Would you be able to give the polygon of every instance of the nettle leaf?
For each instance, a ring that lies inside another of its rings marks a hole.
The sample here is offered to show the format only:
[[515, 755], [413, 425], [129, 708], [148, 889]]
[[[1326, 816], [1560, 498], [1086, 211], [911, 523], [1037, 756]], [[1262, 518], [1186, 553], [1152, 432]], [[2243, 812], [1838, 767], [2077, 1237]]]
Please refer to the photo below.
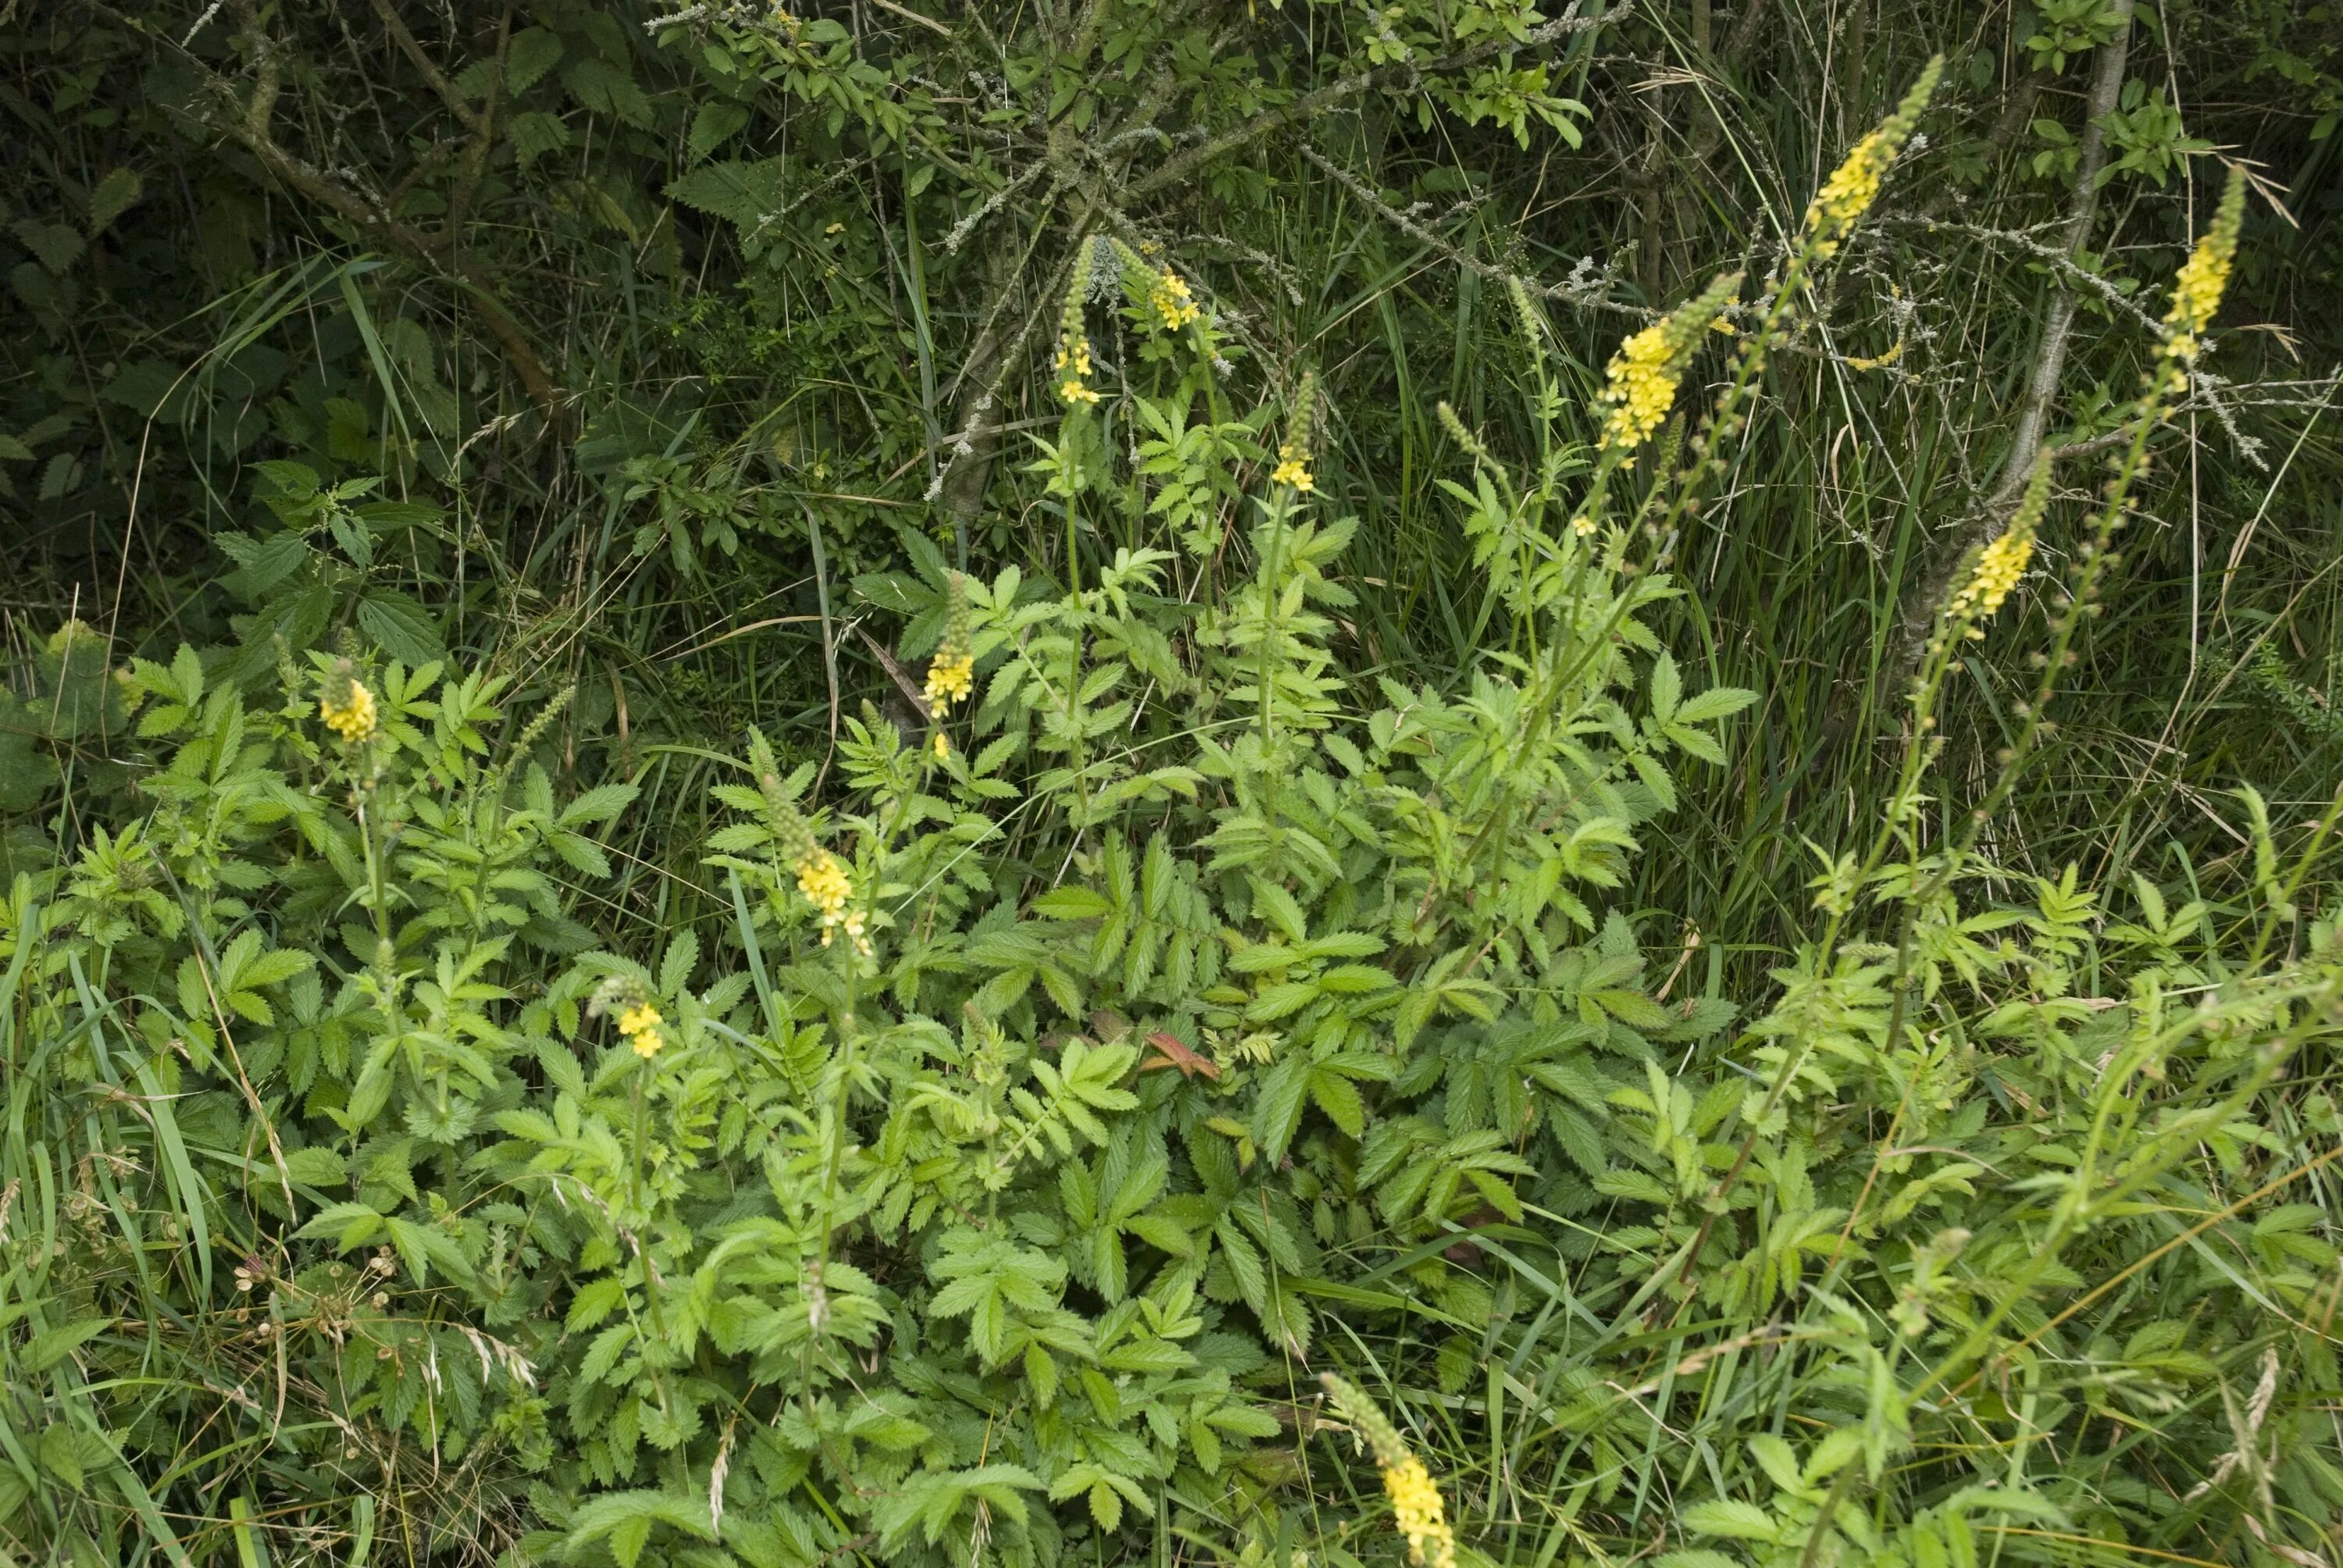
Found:
[[333, 1204], [317, 1213], [296, 1234], [305, 1237], [332, 1236], [338, 1250], [347, 1251], [368, 1243], [383, 1232], [384, 1217], [373, 1208], [362, 1203], [347, 1201]]
[[1681, 677], [1674, 658], [1670, 652], [1663, 650], [1656, 658], [1649, 682], [1648, 692], [1654, 727], [1664, 729], [1676, 716], [1682, 693]]
[[1313, 1075], [1308, 1058], [1295, 1051], [1275, 1063], [1262, 1081], [1252, 1122], [1254, 1139], [1272, 1161], [1282, 1160], [1299, 1123]]
[[1742, 710], [1756, 700], [1757, 693], [1744, 689], [1720, 687], [1711, 689], [1690, 699], [1674, 711], [1673, 721], [1675, 725], [1684, 726], [1709, 723]]
[[1356, 1139], [1363, 1135], [1366, 1120], [1364, 1102], [1357, 1087], [1351, 1080], [1323, 1066], [1315, 1066], [1309, 1071], [1309, 1089], [1311, 1097], [1333, 1123], [1351, 1138]]
[[1782, 1525], [1771, 1513], [1751, 1503], [1736, 1500], [1715, 1499], [1684, 1507], [1677, 1515], [1683, 1528], [1696, 1534], [1717, 1535], [1757, 1541], [1773, 1542], [1781, 1539]]
[[597, 1541], [604, 1542], [622, 1568], [636, 1568], [655, 1526], [663, 1524], [710, 1543], [719, 1538], [705, 1493], [679, 1494], [648, 1488], [598, 1494], [588, 1501], [571, 1516], [567, 1548], [573, 1553]]

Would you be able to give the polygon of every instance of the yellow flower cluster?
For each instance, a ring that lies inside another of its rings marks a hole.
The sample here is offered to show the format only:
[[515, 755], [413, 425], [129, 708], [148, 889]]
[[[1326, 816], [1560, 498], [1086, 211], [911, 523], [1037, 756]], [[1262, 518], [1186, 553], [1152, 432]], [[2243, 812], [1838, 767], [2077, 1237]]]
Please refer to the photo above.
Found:
[[1173, 269], [1166, 267], [1150, 289], [1149, 302], [1161, 317], [1167, 329], [1175, 331], [1199, 319], [1200, 310], [1192, 299], [1187, 283]]
[[2243, 184], [2241, 176], [2233, 173], [2213, 222], [2175, 277], [2171, 305], [2164, 320], [2169, 333], [2165, 352], [2174, 359], [2193, 361], [2201, 345], [2201, 336], [2216, 316], [2233, 267], [2242, 213]]
[[1421, 1461], [1411, 1455], [1399, 1463], [1385, 1466], [1382, 1471], [1385, 1489], [1393, 1503], [1395, 1523], [1409, 1542], [1411, 1562], [1423, 1568], [1455, 1568], [1454, 1534], [1445, 1520], [1442, 1494]]
[[1061, 337], [1054, 364], [1062, 376], [1059, 388], [1060, 396], [1070, 404], [1097, 404], [1101, 395], [1086, 384], [1093, 367], [1086, 335], [1078, 330], [1071, 336]]
[[1608, 382], [1600, 400], [1606, 411], [1597, 448], [1632, 452], [1656, 430], [1673, 406], [1683, 367], [1665, 320], [1637, 332], [1624, 341], [1607, 365]]
[[319, 715], [326, 726], [336, 732], [346, 745], [355, 745], [372, 739], [379, 729], [377, 701], [369, 689], [344, 668], [329, 680], [320, 699]]
[[1832, 254], [1845, 235], [1874, 203], [1897, 150], [1884, 130], [1875, 130], [1860, 140], [1828, 178], [1805, 214], [1805, 225], [1820, 255]]
[[2032, 529], [2011, 528], [1992, 541], [1984, 550], [1970, 581], [1956, 598], [1956, 611], [1981, 620], [1992, 618], [2018, 583], [2030, 562], [2036, 541]]
[[1321, 1373], [1321, 1382], [1336, 1407], [1373, 1449], [1393, 1511], [1395, 1523], [1409, 1543], [1409, 1559], [1420, 1568], [1456, 1568], [1454, 1532], [1446, 1521], [1440, 1490], [1421, 1460], [1414, 1456], [1390, 1419], [1355, 1387], [1332, 1373]]
[[2032, 558], [2040, 523], [2046, 513], [2049, 469], [2046, 457], [2037, 460], [2018, 506], [2004, 531], [1986, 547], [1966, 583], [1955, 593], [1947, 608], [1950, 625], [1973, 639], [1983, 639], [1982, 623], [1995, 615], [2021, 579]]
[[646, 1060], [654, 1058], [663, 1048], [665, 1041], [660, 1027], [664, 1020], [658, 1010], [648, 1001], [637, 1001], [626, 1007], [619, 1014], [618, 1027], [636, 1054]]
[[1087, 384], [1093, 368], [1084, 318], [1084, 307], [1091, 281], [1093, 247], [1090, 239], [1081, 241], [1061, 308], [1061, 328], [1054, 364], [1060, 375], [1059, 395], [1070, 405], [1097, 404], [1101, 396]]
[[[1704, 291], [1663, 319], [1627, 337], [1606, 366], [1607, 382], [1597, 401], [1604, 417], [1597, 449], [1616, 453], [1619, 467], [1633, 467], [1632, 453], [1659, 428], [1673, 406], [1684, 372], [1707, 330], [1719, 321], [1739, 290], [1740, 273], [1717, 276]], [[1582, 535], [1593, 530], [1593, 522], [1582, 518]]]
[[[973, 689], [973, 653], [970, 638], [970, 608], [966, 577], [956, 570], [949, 575], [946, 595], [946, 625], [940, 645], [929, 664], [923, 697], [935, 719], [943, 719], [954, 703], [970, 699]], [[938, 759], [948, 755], [948, 744], [939, 730], [936, 739]]]
[[1915, 131], [1920, 115], [1941, 75], [1944, 62], [1940, 55], [1931, 61], [1912, 90], [1885, 123], [1857, 142], [1809, 206], [1804, 220], [1807, 247], [1816, 258], [1829, 258], [1854, 226], [1875, 201], [1885, 176]]
[[968, 699], [972, 693], [973, 658], [965, 649], [955, 654], [948, 647], [931, 658], [927, 673], [923, 695], [930, 709], [939, 715], [948, 712], [954, 702]]
[[1299, 377], [1291, 401], [1287, 430], [1278, 450], [1279, 462], [1271, 475], [1272, 483], [1290, 486], [1304, 494], [1314, 493], [1314, 479], [1308, 467], [1316, 392], [1315, 371], [1305, 371]]
[[843, 928], [858, 950], [867, 956], [872, 950], [865, 933], [865, 918], [860, 911], [848, 909], [854, 890], [842, 865], [828, 850], [816, 848], [797, 864], [798, 883], [802, 893], [821, 914], [823, 930], [821, 939], [823, 947], [830, 945], [835, 930]]
[[1299, 491], [1305, 493], [1314, 493], [1314, 480], [1306, 465], [1305, 454], [1291, 442], [1281, 446], [1279, 452], [1280, 462], [1272, 474], [1272, 483], [1290, 485]]

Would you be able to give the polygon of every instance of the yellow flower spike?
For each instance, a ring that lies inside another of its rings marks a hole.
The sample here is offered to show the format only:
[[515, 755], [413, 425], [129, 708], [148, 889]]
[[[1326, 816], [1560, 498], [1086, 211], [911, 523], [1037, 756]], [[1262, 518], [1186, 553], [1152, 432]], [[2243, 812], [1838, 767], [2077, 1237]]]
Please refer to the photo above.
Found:
[[1408, 1448], [1398, 1430], [1378, 1407], [1352, 1384], [1332, 1373], [1321, 1373], [1321, 1382], [1339, 1412], [1368, 1442], [1374, 1452], [1393, 1512], [1394, 1522], [1409, 1543], [1409, 1560], [1419, 1568], [1456, 1568], [1454, 1533], [1445, 1519], [1443, 1501], [1438, 1487], [1424, 1464]]
[[1655, 431], [1673, 405], [1681, 372], [1668, 344], [1664, 321], [1641, 330], [1625, 340], [1608, 364], [1608, 382], [1602, 399], [1607, 409], [1598, 447], [1633, 451]]
[[947, 714], [954, 703], [970, 699], [973, 689], [973, 658], [970, 637], [970, 608], [964, 575], [954, 571], [948, 580], [946, 629], [940, 644], [929, 667], [922, 697], [937, 716]]
[[964, 652], [956, 656], [940, 651], [930, 663], [923, 695], [931, 708], [940, 714], [947, 711], [955, 701], [967, 699], [972, 694], [972, 658]]
[[1950, 618], [1970, 639], [1983, 638], [1983, 623], [1996, 614], [2022, 578], [2035, 550], [2040, 521], [2046, 508], [2048, 469], [2047, 460], [2037, 460], [2025, 494], [2007, 528], [1985, 547], [1967, 581], [1955, 595], [1948, 608]]
[[1299, 491], [1305, 493], [1314, 493], [1314, 479], [1307, 468], [1302, 454], [1290, 443], [1281, 446], [1279, 453], [1281, 461], [1272, 473], [1272, 483], [1290, 485]]
[[1304, 371], [1294, 392], [1287, 433], [1278, 450], [1279, 462], [1271, 475], [1272, 483], [1290, 486], [1302, 494], [1314, 493], [1314, 479], [1307, 466], [1315, 397], [1315, 372]]
[[1087, 385], [1092, 367], [1083, 313], [1092, 275], [1093, 244], [1087, 238], [1081, 242], [1061, 309], [1061, 330], [1054, 365], [1063, 375], [1058, 388], [1061, 397], [1071, 406], [1099, 403], [1101, 396]]
[[2242, 216], [2244, 184], [2241, 171], [2232, 170], [2212, 223], [2175, 276], [2171, 305], [2164, 320], [2168, 334], [2164, 353], [2172, 360], [2193, 361], [2200, 348], [2202, 337], [2217, 313], [2233, 268]]
[[1739, 289], [1740, 274], [1727, 274], [1715, 280], [1703, 293], [1664, 318], [1627, 337], [1608, 364], [1606, 386], [1597, 400], [1604, 418], [1597, 449], [1619, 454], [1619, 466], [1633, 467], [1633, 453], [1660, 427], [1673, 406], [1681, 378], [1702, 338]]
[[1857, 142], [1811, 202], [1804, 221], [1806, 247], [1816, 257], [1828, 258], [1876, 199], [1885, 176], [1912, 136], [1921, 112], [1935, 90], [1944, 68], [1942, 55], [1932, 59], [1897, 109], [1879, 127]]
[[868, 956], [872, 950], [865, 933], [866, 918], [860, 911], [849, 910], [854, 889], [843, 867], [829, 851], [817, 848], [798, 864], [798, 882], [801, 892], [820, 914], [822, 922], [821, 946], [830, 946], [836, 930], [843, 928], [859, 952]]
[[356, 745], [373, 739], [379, 729], [378, 708], [374, 694], [357, 678], [348, 659], [337, 660], [320, 694], [319, 717], [327, 728], [337, 732], [345, 745]]

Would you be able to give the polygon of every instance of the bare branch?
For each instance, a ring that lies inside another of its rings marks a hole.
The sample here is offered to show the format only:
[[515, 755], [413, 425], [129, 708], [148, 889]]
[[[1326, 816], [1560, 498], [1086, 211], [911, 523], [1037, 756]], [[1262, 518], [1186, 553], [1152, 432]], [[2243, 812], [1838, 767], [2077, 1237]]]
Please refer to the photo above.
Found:
[[1132, 184], [1125, 193], [1127, 203], [1134, 204], [1185, 182], [1207, 164], [1228, 152], [1257, 141], [1284, 126], [1318, 116], [1358, 94], [1469, 66], [1500, 55], [1614, 24], [1630, 13], [1632, 3], [1597, 18], [1563, 18], [1530, 30], [1522, 41], [1505, 37], [1490, 40], [1429, 63], [1400, 62], [1342, 78], [1255, 116], [1245, 123], [1179, 154]]
[[463, 125], [477, 135], [483, 132], [486, 123], [484, 116], [473, 110], [447, 76], [438, 68], [398, 15], [391, 0], [372, 0], [373, 8], [404, 54], [410, 59], [442, 102]]
[[1473, 256], [1386, 202], [1366, 183], [1304, 143], [1300, 149], [1305, 158], [1341, 184], [1385, 222], [1462, 267], [1489, 280], [1521, 286], [1532, 297], [1558, 300], [1582, 309], [1601, 309], [1648, 321], [1654, 312], [1602, 297], [1598, 289], [1570, 281], [1551, 285]]

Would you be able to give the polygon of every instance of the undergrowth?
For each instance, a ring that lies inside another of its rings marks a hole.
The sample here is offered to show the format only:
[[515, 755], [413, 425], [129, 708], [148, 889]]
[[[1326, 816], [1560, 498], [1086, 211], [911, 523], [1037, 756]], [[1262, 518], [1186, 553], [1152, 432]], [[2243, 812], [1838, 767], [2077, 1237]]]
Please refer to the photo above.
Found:
[[[16, 877], [6, 904], [8, 1372], [0, 1505], [12, 1556], [789, 1563], [1162, 1558], [1589, 1562], [1955, 1564], [2131, 1541], [2207, 1560], [2314, 1560], [2343, 1490], [2331, 1420], [2289, 1390], [2331, 1390], [2338, 1254], [2318, 1231], [2332, 1101], [2293, 1087], [2338, 1028], [2343, 934], [2304, 903], [2342, 802], [2306, 829], [2236, 796], [2249, 862], [2171, 885], [2013, 874], [1978, 839], [2033, 759], [2168, 399], [2183, 392], [2237, 246], [2238, 182], [2183, 274], [2101, 496], [2065, 521], [2077, 548], [2000, 779], [1966, 819], [1935, 811], [1939, 690], [2016, 588], [2055, 513], [2044, 463], [2010, 525], [1966, 567], [1913, 685], [1900, 778], [1876, 824], [1820, 856], [1802, 936], [1759, 995], [1719, 994], [1617, 897], [1686, 768], [1723, 762], [1717, 730], [1754, 693], [1692, 689], [1652, 629], [1683, 522], [1733, 459], [1757, 380], [1916, 125], [1936, 72], [1823, 187], [1784, 264], [1747, 298], [1729, 274], [1619, 348], [1592, 449], [1554, 439], [1518, 472], [1443, 409], [1467, 466], [1448, 487], [1506, 626], [1453, 690], [1345, 669], [1336, 635], [1351, 538], [1313, 477], [1313, 386], [1183, 447], [1224, 351], [1176, 273], [1105, 239], [1085, 243], [1063, 296], [1059, 424], [1034, 460], [1070, 528], [1118, 484], [1090, 384], [1094, 277], [1159, 371], [1135, 409], [1182, 466], [1161, 495], [1239, 496], [1253, 514], [1241, 576], [1199, 598], [1221, 540], [1174, 521], [1080, 580], [963, 573], [907, 533], [909, 569], [854, 583], [927, 679], [844, 721], [825, 792], [758, 728], [716, 754], [699, 915], [618, 947], [597, 942], [609, 828], [643, 808], [638, 783], [558, 784], [559, 692], [387, 650], [397, 623], [365, 585], [376, 543], [418, 518], [288, 462], [264, 467], [272, 529], [222, 540], [248, 607], [240, 646], [109, 668], [98, 633], [67, 622], [11, 707], [14, 789], [70, 767], [73, 848]], [[1689, 367], [1737, 316], [1707, 415], [1659, 438]], [[1350, 1485], [1366, 1442], [1403, 1529], [1387, 1545]], [[1547, 363], [1543, 316], [1515, 291], [1529, 364]], [[1567, 395], [1541, 371], [1532, 405], [1551, 421]], [[305, 648], [344, 598], [345, 643]]]
[[[2326, 651], [2299, 643], [2321, 576], [2188, 657], [2153, 765], [2085, 778], [2150, 680], [2121, 678], [2157, 503], [2233, 407], [2208, 367], [2222, 297], [2255, 263], [2237, 173], [2152, 290], [2107, 284], [2106, 376], [2065, 437], [2031, 455], [1902, 643], [1930, 485], [1967, 467], [1968, 410], [1915, 380], [1825, 442], [1825, 395], [1961, 329], [1940, 255], [1890, 280], [1885, 209], [1946, 73], [1942, 60], [1725, 271], [1552, 285], [1474, 257], [1312, 146], [1285, 255], [1234, 253], [1269, 283], [1225, 287], [1105, 194], [1109, 150], [1144, 145], [1217, 201], [1257, 198], [1266, 176], [1180, 160], [1305, 102], [1199, 48], [1183, 12], [1051, 9], [1032, 67], [960, 85], [834, 22], [731, 5], [631, 19], [557, 6], [430, 90], [465, 129], [380, 207], [380, 244], [447, 269], [526, 399], [473, 434], [558, 433], [557, 472], [518, 476], [443, 438], [482, 387], [376, 289], [382, 259], [317, 255], [208, 307], [233, 317], [188, 392], [146, 360], [107, 369], [110, 403], [190, 442], [170, 494], [205, 518], [201, 593], [151, 573], [144, 629], [52, 616], [0, 691], [0, 1563], [1171, 1564], [1732, 1568], [2335, 1562], [2343, 1507], [2331, 1050], [2343, 1016]], [[556, 178], [562, 211], [625, 236], [627, 323], [692, 364], [690, 398], [639, 396], [639, 341], [547, 365], [493, 291], [417, 228]], [[1371, 84], [1443, 124], [1576, 145], [1593, 113], [1528, 47], [1582, 48], [1615, 22], [1478, 5], [1382, 10], [1361, 35]], [[639, 45], [700, 80], [676, 203], [792, 260], [693, 296], [675, 223], [571, 152], [566, 102], [648, 145], [660, 118], [625, 65]], [[303, 162], [217, 104], [281, 91], [268, 17], [234, 6], [232, 41], [151, 45], [168, 109], [332, 209], [351, 166]], [[759, 87], [905, 166], [894, 231], [779, 206], [789, 157], [724, 159]], [[1041, 187], [980, 166], [1036, 94], [1047, 211], [985, 260], [1000, 292], [947, 396], [923, 267]], [[1342, 362], [1310, 367], [1238, 307], [1282, 296], [1301, 342], [1372, 307], [1401, 368], [1387, 407]], [[1383, 229], [1460, 266], [1449, 397], [1404, 359], [1425, 340]], [[77, 256], [143, 197], [135, 179], [42, 244], [18, 297], [65, 314]], [[1811, 548], [1835, 529], [1898, 568], [1789, 598], [1743, 559]], [[2035, 76], [2108, 55], [2127, 7], [2041, 5]], [[2118, 173], [2139, 183], [2199, 147], [2144, 94], [2119, 100]], [[373, 395], [251, 353], [331, 291], [318, 362], [367, 364]], [[2187, 755], [2233, 685], [2299, 732]], [[938, 171], [994, 194], [922, 242], [919, 198]], [[234, 191], [208, 185], [206, 234], [232, 249]], [[608, 382], [575, 428], [556, 371]], [[1645, 235], [1660, 249], [1685, 191], [1663, 186]], [[1807, 498], [1759, 527], [1751, 486]]]

